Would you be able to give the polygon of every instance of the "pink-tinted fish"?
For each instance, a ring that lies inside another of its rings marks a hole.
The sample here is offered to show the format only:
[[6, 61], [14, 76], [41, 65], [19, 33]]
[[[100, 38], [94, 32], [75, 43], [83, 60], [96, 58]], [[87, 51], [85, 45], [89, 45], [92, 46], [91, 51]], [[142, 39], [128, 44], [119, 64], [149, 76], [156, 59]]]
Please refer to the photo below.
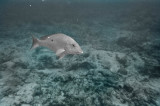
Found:
[[32, 36], [33, 41], [31, 49], [37, 48], [37, 47], [41, 46], [46, 47], [54, 51], [59, 58], [60, 59], [62, 59], [65, 55], [70, 54], [82, 54], [83, 52], [81, 48], [77, 42], [72, 38], [64, 34], [60, 34], [62, 33], [58, 34], [55, 34], [47, 36], [44, 36], [39, 39]]

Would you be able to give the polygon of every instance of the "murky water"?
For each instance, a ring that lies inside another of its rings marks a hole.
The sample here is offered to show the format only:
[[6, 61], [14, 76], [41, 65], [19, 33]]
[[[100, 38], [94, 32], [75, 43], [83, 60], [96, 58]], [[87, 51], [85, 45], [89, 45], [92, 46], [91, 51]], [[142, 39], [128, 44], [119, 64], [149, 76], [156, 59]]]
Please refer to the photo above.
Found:
[[[33, 1], [29, 0], [16, 1], [10, 0], [0, 1], [0, 74], [0, 106], [55, 106], [59, 105], [70, 106], [117, 106], [159, 106], [160, 104], [160, 55], [160, 17], [159, 13], [160, 7], [160, 2], [156, 1], [104, 1], [74, 1], [64, 0], [62, 1], [40, 0]], [[71, 55], [65, 56], [62, 60], [58, 60], [54, 52], [44, 47], [40, 47], [33, 50], [29, 50], [32, 44], [32, 35], [38, 38], [55, 33], [63, 33], [75, 39], [83, 49], [84, 53], [80, 55]]]

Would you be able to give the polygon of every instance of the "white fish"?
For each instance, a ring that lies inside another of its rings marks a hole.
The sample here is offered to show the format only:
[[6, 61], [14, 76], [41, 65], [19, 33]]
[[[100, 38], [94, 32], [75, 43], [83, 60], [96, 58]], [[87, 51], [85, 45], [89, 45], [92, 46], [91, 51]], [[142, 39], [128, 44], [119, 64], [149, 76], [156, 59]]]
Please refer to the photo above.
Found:
[[33, 41], [31, 49], [37, 48], [37, 47], [41, 46], [46, 47], [54, 51], [59, 58], [60, 59], [62, 59], [65, 55], [70, 54], [82, 54], [83, 52], [81, 48], [77, 42], [75, 40], [68, 36], [64, 34], [60, 34], [62, 33], [58, 34], [55, 34], [47, 36], [44, 36], [39, 39], [36, 38], [32, 36]]

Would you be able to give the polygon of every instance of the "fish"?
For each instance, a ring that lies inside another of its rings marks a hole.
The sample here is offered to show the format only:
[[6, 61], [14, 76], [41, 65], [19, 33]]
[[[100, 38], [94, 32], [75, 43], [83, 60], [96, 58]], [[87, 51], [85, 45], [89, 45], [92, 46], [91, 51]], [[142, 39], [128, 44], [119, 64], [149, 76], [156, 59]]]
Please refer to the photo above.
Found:
[[82, 54], [83, 52], [83, 51], [79, 45], [74, 39], [69, 36], [62, 33], [56, 33], [58, 34], [49, 35], [40, 37], [40, 39], [37, 38], [33, 36], [32, 37], [33, 42], [32, 43], [31, 50], [41, 46], [44, 47], [46, 47], [55, 52], [57, 57], [59, 58], [57, 59], [61, 59], [65, 56], [69, 54]]

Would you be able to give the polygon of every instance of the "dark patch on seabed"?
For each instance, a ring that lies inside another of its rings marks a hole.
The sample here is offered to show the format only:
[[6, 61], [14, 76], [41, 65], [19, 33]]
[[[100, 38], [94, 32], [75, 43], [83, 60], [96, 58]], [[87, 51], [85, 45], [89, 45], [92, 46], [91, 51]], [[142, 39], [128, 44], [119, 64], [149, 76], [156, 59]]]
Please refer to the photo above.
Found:
[[[159, 1], [153, 0], [134, 1], [130, 0], [130, 2], [124, 1], [88, 1], [62, 1], [38, 0], [34, 1], [28, 0], [18, 1], [6, 0], [5, 2], [1, 1], [0, 12], [0, 106], [160, 106], [160, 13], [159, 15], [160, 5]], [[40, 47], [34, 50], [30, 50], [32, 42], [31, 34], [38, 38], [45, 35], [55, 34], [53, 33], [64, 33], [74, 38], [83, 49], [84, 53], [80, 55], [69, 55], [60, 60], [56, 59], [55, 53], [43, 47]]]

